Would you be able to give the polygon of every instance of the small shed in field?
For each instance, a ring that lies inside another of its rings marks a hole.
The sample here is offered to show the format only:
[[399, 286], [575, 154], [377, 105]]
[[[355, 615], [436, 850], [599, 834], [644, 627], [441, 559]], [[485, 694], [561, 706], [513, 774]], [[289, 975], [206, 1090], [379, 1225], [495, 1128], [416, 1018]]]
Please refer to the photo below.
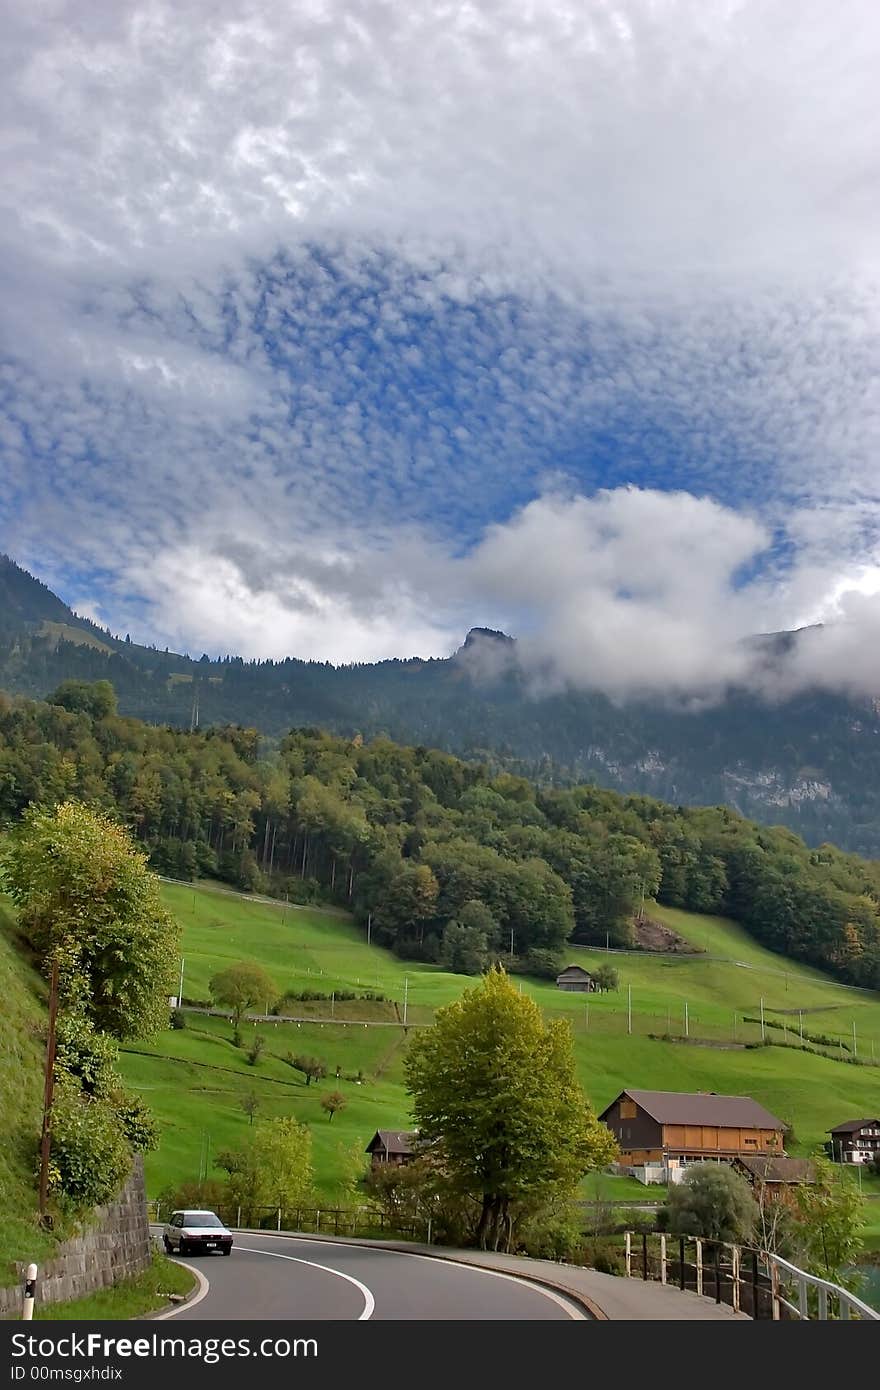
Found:
[[570, 965], [557, 976], [556, 984], [559, 989], [570, 992], [591, 992], [594, 988], [593, 979], [589, 972], [577, 965]]
[[373, 1170], [387, 1164], [399, 1166], [410, 1162], [414, 1156], [414, 1145], [417, 1135], [413, 1132], [405, 1132], [378, 1130], [364, 1151], [371, 1155], [371, 1163]]

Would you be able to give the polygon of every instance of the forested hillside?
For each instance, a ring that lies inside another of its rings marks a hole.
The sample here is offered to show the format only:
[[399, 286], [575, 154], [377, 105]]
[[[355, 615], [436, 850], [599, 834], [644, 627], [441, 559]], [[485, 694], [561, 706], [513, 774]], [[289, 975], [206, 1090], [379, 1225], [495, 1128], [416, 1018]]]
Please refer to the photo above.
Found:
[[[735, 691], [719, 706], [688, 712], [643, 700], [618, 706], [599, 692], [563, 690], [537, 698], [513, 661], [496, 659], [497, 637], [475, 629], [458, 654], [443, 660], [397, 660], [340, 667], [294, 659], [247, 662], [236, 656], [197, 659], [140, 645], [75, 616], [52, 592], [0, 555], [0, 688], [44, 699], [63, 679], [111, 680], [124, 713], [152, 722], [176, 725], [246, 724], [279, 738], [291, 727], [317, 725], [347, 737], [384, 735], [399, 742], [426, 744], [557, 786], [586, 781], [683, 804], [724, 804], [763, 823], [788, 825], [813, 845], [829, 840], [860, 853], [880, 858], [880, 713], [876, 702], [810, 692], [775, 706]], [[776, 645], [774, 659], [782, 660], [796, 634]], [[516, 648], [501, 643], [506, 659]]]
[[475, 971], [494, 955], [514, 954], [534, 970], [552, 971], [565, 941], [630, 944], [634, 914], [649, 900], [733, 916], [770, 948], [829, 970], [847, 982], [880, 988], [880, 866], [827, 846], [811, 850], [789, 830], [760, 828], [725, 807], [685, 808], [589, 786], [549, 788], [423, 747], [401, 747], [386, 739], [343, 739], [312, 729], [294, 730], [275, 745], [264, 744], [256, 730], [234, 727], [187, 732], [118, 716], [111, 686], [72, 684], [56, 693], [52, 704], [0, 697], [0, 818], [9, 823], [30, 803], [76, 797], [116, 813], [149, 849], [155, 868], [177, 877], [207, 875], [301, 900], [321, 897], [350, 907], [378, 941], [409, 957], [443, 961], [456, 970]]

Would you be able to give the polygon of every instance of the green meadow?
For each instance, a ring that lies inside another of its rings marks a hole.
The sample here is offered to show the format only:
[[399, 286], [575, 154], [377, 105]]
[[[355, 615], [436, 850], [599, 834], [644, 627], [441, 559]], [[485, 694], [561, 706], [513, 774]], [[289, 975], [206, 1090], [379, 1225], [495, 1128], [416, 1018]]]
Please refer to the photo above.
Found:
[[[409, 1035], [473, 982], [428, 965], [402, 961], [380, 947], [367, 945], [363, 932], [344, 915], [242, 898], [206, 887], [163, 886], [164, 897], [183, 927], [184, 996], [207, 1000], [211, 974], [236, 960], [257, 960], [269, 971], [280, 992], [322, 990], [328, 1000], [291, 1005], [301, 1022], [247, 1023], [244, 1047], [233, 1047], [229, 1021], [189, 1011], [187, 1029], [171, 1031], [123, 1053], [124, 1074], [151, 1104], [162, 1125], [162, 1145], [146, 1162], [151, 1196], [171, 1182], [199, 1175], [200, 1167], [219, 1177], [212, 1160], [245, 1136], [250, 1121], [240, 1102], [252, 1092], [259, 1101], [258, 1117], [292, 1113], [312, 1127], [319, 1196], [332, 1204], [354, 1151], [362, 1150], [375, 1130], [409, 1124], [402, 1063]], [[570, 1019], [580, 1077], [590, 1100], [600, 1110], [626, 1085], [672, 1090], [709, 1090], [752, 1095], [795, 1129], [791, 1152], [809, 1153], [822, 1142], [830, 1125], [880, 1109], [880, 1068], [851, 1065], [853, 1023], [859, 1057], [880, 1056], [880, 999], [876, 994], [844, 988], [809, 968], [792, 964], [757, 945], [732, 922], [652, 906], [651, 912], [675, 928], [702, 954], [653, 956], [571, 948], [567, 959], [589, 967], [610, 959], [619, 972], [620, 989], [605, 995], [565, 995], [549, 982], [516, 978], [547, 1014]], [[759, 1017], [762, 998], [766, 1020], [784, 1024], [785, 1031], [766, 1026], [767, 1037], [799, 1044], [800, 1027], [834, 1040], [817, 1055], [787, 1047], [743, 1047], [761, 1040], [760, 1024], [745, 1022], [745, 1016]], [[328, 1079], [309, 1085], [284, 1059], [290, 1053], [311, 1052], [328, 1064]], [[635, 1200], [656, 1195], [630, 1180], [604, 1176], [600, 1182], [603, 1196]], [[331, 1122], [320, 1108], [320, 1097], [327, 1089], [341, 1089], [347, 1105]], [[379, 992], [390, 1002], [330, 1001], [334, 991]], [[256, 1067], [247, 1063], [249, 1037], [262, 1034], [265, 1048]], [[880, 1236], [880, 1185], [865, 1180], [865, 1190], [878, 1190], [876, 1229]]]

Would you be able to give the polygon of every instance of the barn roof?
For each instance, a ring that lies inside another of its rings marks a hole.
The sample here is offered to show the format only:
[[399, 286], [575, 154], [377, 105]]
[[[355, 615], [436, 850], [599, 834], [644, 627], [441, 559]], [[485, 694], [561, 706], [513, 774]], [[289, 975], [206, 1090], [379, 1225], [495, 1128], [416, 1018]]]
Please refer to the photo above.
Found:
[[[616, 1100], [625, 1096], [635, 1101], [638, 1106], [659, 1123], [693, 1125], [709, 1125], [723, 1127], [741, 1127], [784, 1130], [786, 1125], [750, 1097], [721, 1095], [714, 1093], [680, 1093], [627, 1088]], [[608, 1113], [609, 1106], [600, 1118]]]
[[832, 1134], [847, 1133], [855, 1133], [864, 1128], [880, 1126], [880, 1119], [861, 1119], [848, 1121], [836, 1126], [828, 1132]]
[[742, 1155], [735, 1161], [754, 1177], [764, 1182], [794, 1184], [811, 1183], [815, 1182], [815, 1168], [811, 1160], [778, 1156]]
[[416, 1137], [415, 1132], [405, 1132], [382, 1130], [377, 1130], [370, 1142], [367, 1146], [365, 1152], [373, 1152], [376, 1148], [381, 1147], [388, 1153], [403, 1155], [409, 1155], [414, 1152], [413, 1143]]
[[578, 965], [569, 965], [557, 976], [557, 980], [574, 977], [583, 978], [592, 978], [590, 972]]

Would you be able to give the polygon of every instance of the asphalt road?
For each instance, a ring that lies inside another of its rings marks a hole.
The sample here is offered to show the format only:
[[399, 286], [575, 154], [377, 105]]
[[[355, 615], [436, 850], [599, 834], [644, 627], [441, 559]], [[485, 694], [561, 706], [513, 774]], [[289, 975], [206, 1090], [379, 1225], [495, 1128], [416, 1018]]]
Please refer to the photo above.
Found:
[[584, 1319], [585, 1312], [561, 1296], [499, 1272], [487, 1271], [428, 1257], [354, 1245], [303, 1240], [292, 1237], [237, 1233], [232, 1256], [187, 1256], [182, 1262], [200, 1271], [210, 1284], [204, 1297], [174, 1314], [174, 1320], [433, 1320], [495, 1320], [522, 1321]]

